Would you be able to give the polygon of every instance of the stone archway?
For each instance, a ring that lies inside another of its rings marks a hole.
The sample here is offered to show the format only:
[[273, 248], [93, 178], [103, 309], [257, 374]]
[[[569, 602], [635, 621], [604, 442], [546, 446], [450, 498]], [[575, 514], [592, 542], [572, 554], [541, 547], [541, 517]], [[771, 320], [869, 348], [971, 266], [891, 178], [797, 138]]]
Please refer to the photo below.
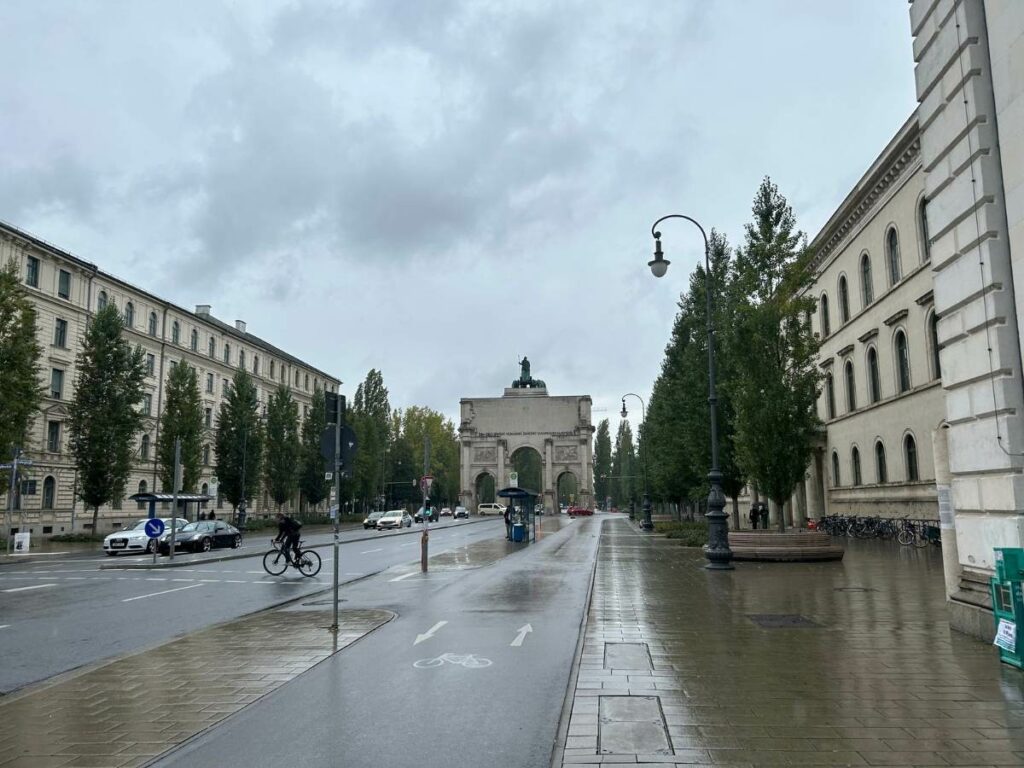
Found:
[[544, 463], [540, 452], [530, 446], [522, 446], [514, 451], [511, 455], [511, 465], [518, 474], [518, 486], [532, 491], [541, 492], [544, 487], [543, 477], [544, 469]]
[[576, 474], [569, 470], [559, 473], [556, 483], [557, 501], [560, 506], [572, 506], [576, 504], [579, 499], [579, 483]]
[[[462, 505], [474, 511], [481, 502], [477, 482], [483, 472], [492, 474], [497, 489], [510, 486], [510, 473], [517, 470], [516, 462], [522, 449], [532, 449], [521, 456], [530, 458], [527, 477], [519, 477], [519, 486], [541, 492], [545, 509], [550, 512], [557, 509], [557, 478], [568, 471], [576, 480], [578, 490], [576, 505], [593, 508], [593, 427], [591, 421], [592, 399], [588, 396], [550, 396], [543, 380], [531, 378], [527, 361], [524, 357], [520, 377], [498, 397], [464, 398], [460, 401], [461, 417], [459, 429], [460, 455], [460, 497]], [[540, 457], [539, 483], [531, 489], [530, 484], [537, 480], [535, 457]]]
[[474, 495], [478, 503], [491, 503], [496, 501], [496, 487], [494, 475], [487, 471], [483, 471], [478, 474], [473, 485]]

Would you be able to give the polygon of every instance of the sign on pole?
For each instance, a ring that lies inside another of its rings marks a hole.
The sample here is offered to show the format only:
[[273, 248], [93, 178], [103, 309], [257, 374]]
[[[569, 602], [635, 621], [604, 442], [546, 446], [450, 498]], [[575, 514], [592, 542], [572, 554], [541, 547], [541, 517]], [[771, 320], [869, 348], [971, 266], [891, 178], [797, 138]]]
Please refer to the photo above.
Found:
[[518, 487], [518, 478], [519, 476], [517, 471], [511, 471], [509, 477], [510, 487]]
[[434, 479], [433, 476], [425, 475], [420, 479], [420, 489], [424, 495], [429, 495], [430, 488]]
[[158, 538], [164, 533], [165, 525], [162, 519], [158, 518], [152, 518], [146, 521], [144, 529], [147, 536], [152, 539]]

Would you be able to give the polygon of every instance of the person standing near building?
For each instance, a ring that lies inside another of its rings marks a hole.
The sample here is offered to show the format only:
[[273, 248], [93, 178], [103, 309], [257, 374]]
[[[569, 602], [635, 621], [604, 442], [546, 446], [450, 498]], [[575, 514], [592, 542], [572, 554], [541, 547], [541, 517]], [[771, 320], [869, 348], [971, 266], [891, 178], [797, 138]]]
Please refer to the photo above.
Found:
[[511, 539], [511, 521], [513, 508], [512, 508], [511, 504], [505, 508], [504, 519], [506, 527], [506, 539], [509, 540]]
[[753, 530], [757, 530], [758, 528], [759, 511], [757, 503], [753, 503], [751, 507], [749, 513], [749, 519]]

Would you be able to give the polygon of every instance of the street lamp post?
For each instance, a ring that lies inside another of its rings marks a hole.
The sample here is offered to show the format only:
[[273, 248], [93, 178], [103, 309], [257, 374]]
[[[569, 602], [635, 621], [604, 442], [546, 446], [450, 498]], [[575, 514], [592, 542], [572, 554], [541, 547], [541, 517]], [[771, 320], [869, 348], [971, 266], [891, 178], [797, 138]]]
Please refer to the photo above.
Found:
[[[643, 520], [640, 527], [645, 530], [653, 530], [653, 524], [651, 516], [651, 504], [649, 495], [648, 474], [648, 466], [647, 457], [648, 451], [647, 442], [645, 439], [642, 445], [643, 476], [644, 486], [643, 500], [642, 502]], [[621, 416], [624, 420], [628, 415], [625, 403], [625, 397], [631, 396], [636, 398], [640, 401], [642, 412], [642, 423], [646, 426], [645, 400], [635, 393], [628, 393], [622, 396], [622, 405]]]
[[727, 516], [724, 511], [725, 499], [721, 484], [722, 476], [719, 466], [719, 447], [717, 417], [717, 402], [714, 335], [714, 325], [712, 311], [712, 275], [709, 242], [705, 230], [694, 218], [680, 214], [670, 214], [660, 218], [652, 224], [651, 233], [655, 241], [654, 259], [647, 263], [656, 279], [665, 276], [670, 262], [664, 258], [661, 245], [661, 234], [656, 228], [662, 221], [679, 218], [689, 221], [699, 229], [704, 239], [704, 252], [706, 272], [705, 286], [706, 298], [709, 392], [711, 454], [711, 467], [707, 477], [710, 484], [706, 515], [709, 531], [709, 542], [703, 549], [708, 562], [706, 568], [714, 570], [732, 570], [732, 554], [728, 540]]

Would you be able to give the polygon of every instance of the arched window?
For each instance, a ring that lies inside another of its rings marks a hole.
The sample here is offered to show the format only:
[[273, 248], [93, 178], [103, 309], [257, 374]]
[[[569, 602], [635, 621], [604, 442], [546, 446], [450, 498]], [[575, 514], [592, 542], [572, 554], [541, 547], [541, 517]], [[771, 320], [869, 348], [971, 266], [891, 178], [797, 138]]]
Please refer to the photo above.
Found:
[[151, 312], [149, 316], [148, 329], [149, 335], [153, 336], [157, 336], [157, 316], [155, 312]]
[[890, 228], [887, 234], [886, 243], [887, 258], [889, 271], [890, 285], [896, 285], [901, 278], [901, 261], [898, 235], [895, 228]]
[[45, 510], [52, 510], [55, 505], [56, 484], [55, 479], [51, 476], [47, 476], [44, 481], [43, 486], [42, 508]]
[[[146, 493], [148, 487], [146, 481], [142, 479], [138, 485], [137, 493], [141, 494]], [[137, 503], [137, 507], [141, 510], [146, 509], [146, 502], [139, 500]]]
[[876, 471], [879, 484], [888, 482], [887, 473], [886, 459], [884, 446], [882, 442], [878, 441], [875, 445]]
[[199, 335], [197, 330], [193, 329], [191, 332], [190, 347], [192, 351], [198, 351]]
[[230, 344], [225, 343], [223, 353], [223, 360], [225, 364], [230, 364], [231, 350]]
[[150, 439], [148, 434], [144, 434], [141, 439], [140, 450], [140, 457], [144, 460], [148, 460], [149, 456], [150, 444]]
[[123, 317], [125, 326], [128, 328], [133, 328], [134, 324], [134, 307], [132, 302], [127, 302], [125, 306]]
[[215, 340], [213, 336], [211, 336], [208, 341], [208, 355], [211, 359], [215, 357], [216, 349], [216, 344]]
[[937, 379], [941, 377], [940, 347], [937, 332], [938, 316], [933, 312], [928, 321], [932, 355], [933, 379]]
[[861, 268], [862, 296], [864, 308], [868, 306], [873, 302], [873, 289], [870, 258], [869, 254], [865, 252], [861, 258]]
[[855, 378], [853, 365], [851, 361], [847, 361], [845, 368], [846, 389], [847, 409], [849, 413], [856, 410]]
[[[209, 486], [207, 483], [203, 483], [201, 487], [201, 495], [209, 495]], [[200, 509], [208, 509], [208, 502], [203, 500], [200, 504]]]
[[837, 487], [841, 485], [840, 468], [840, 463], [837, 451], [833, 451], [832, 456], [832, 473], [833, 487]]
[[253, 362], [253, 366], [252, 368], [254, 376], [259, 374], [259, 359], [258, 355], [254, 355]]
[[828, 300], [827, 294], [822, 294], [819, 301], [819, 306], [821, 329], [821, 333], [823, 338], [827, 337], [831, 334]]
[[919, 206], [919, 222], [921, 235], [922, 249], [924, 261], [930, 261], [930, 249], [929, 232], [927, 214], [927, 200], [922, 197]]
[[106, 291], [101, 290], [98, 294], [97, 303], [97, 311], [105, 309], [108, 303], [108, 297]]
[[915, 440], [913, 436], [909, 434], [904, 438], [904, 449], [907, 477], [907, 481], [918, 481], [919, 477], [917, 453]]
[[839, 278], [838, 288], [839, 294], [840, 320], [843, 323], [849, 322], [850, 314], [848, 288], [846, 277], [844, 275]]
[[896, 332], [895, 341], [896, 362], [897, 370], [897, 381], [900, 393], [908, 391], [911, 386], [909, 355], [907, 340], [904, 332], [901, 330]]
[[176, 344], [180, 343], [180, 325], [178, 321], [174, 321], [172, 325], [172, 343]]
[[881, 399], [879, 370], [878, 365], [877, 353], [875, 347], [870, 347], [867, 354], [867, 360], [869, 380], [869, 393], [872, 403], [876, 403]]
[[827, 372], [825, 381], [827, 414], [829, 419], [834, 419], [836, 415], [835, 401], [834, 382], [833, 377], [831, 372]]
[[239, 351], [238, 366], [239, 368], [244, 369], [245, 367], [245, 353], [244, 349]]
[[860, 486], [862, 483], [861, 468], [859, 451], [857, 447], [853, 447], [851, 456], [852, 460], [853, 484], [855, 486]]

